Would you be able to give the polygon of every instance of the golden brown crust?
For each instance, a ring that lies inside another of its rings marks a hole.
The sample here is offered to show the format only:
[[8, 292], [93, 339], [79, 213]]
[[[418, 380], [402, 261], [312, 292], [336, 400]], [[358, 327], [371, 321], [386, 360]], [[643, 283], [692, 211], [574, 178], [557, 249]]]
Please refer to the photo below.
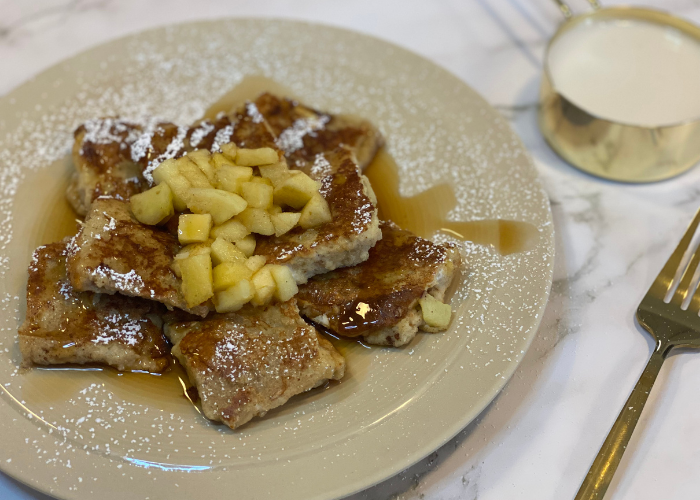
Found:
[[[291, 265], [294, 273], [297, 268], [302, 268], [302, 272], [296, 272], [295, 278], [303, 283], [308, 277], [339, 267], [353, 265], [366, 260], [368, 251], [381, 236], [378, 226], [377, 209], [371, 198], [372, 194], [367, 192], [365, 181], [355, 162], [351, 151], [345, 148], [339, 148], [334, 151], [319, 157], [311, 170], [310, 175], [321, 183], [320, 193], [327, 200], [332, 216], [332, 221], [312, 229], [295, 228], [284, 235], [258, 238], [255, 253], [266, 257], [268, 263]], [[349, 256], [351, 261], [342, 257]]]
[[213, 315], [202, 321], [170, 323], [166, 324], [166, 333], [174, 344], [173, 353], [188, 372], [190, 380], [197, 388], [205, 416], [235, 428], [247, 422], [255, 416], [262, 416], [269, 410], [285, 403], [290, 397], [315, 387], [327, 380], [343, 378], [345, 362], [341, 355], [311, 327], [301, 319], [294, 299], [285, 303], [256, 308], [247, 306], [237, 313]]
[[160, 310], [157, 303], [117, 295], [113, 296], [75, 291], [71, 286], [66, 274], [66, 241], [39, 247], [35, 252], [29, 270], [27, 289], [27, 310], [25, 320], [19, 330], [20, 349], [26, 364], [49, 365], [72, 363], [98, 363], [110, 365], [120, 370], [142, 370], [157, 372], [167, 368], [169, 348], [160, 328], [158, 316]]
[[320, 323], [335, 333], [348, 337], [369, 336], [401, 324], [400, 328], [390, 334], [393, 338], [388, 339], [376, 337], [382, 344], [399, 345], [407, 342], [407, 335], [398, 330], [411, 329], [414, 335], [421, 323], [421, 317], [413, 314], [417, 309], [417, 301], [433, 287], [439, 286], [443, 295], [455, 271], [455, 259], [459, 256], [452, 248], [435, 244], [400, 228], [391, 222], [381, 222], [382, 238], [369, 252], [369, 259], [357, 266], [340, 269], [312, 278], [307, 284], [301, 286], [296, 297], [304, 316]]
[[126, 295], [148, 299], [163, 303], [169, 308], [176, 307], [204, 317], [209, 309], [204, 306], [188, 308], [181, 290], [181, 283], [170, 267], [180, 247], [176, 237], [162, 229], [141, 224], [131, 215], [127, 202], [109, 198], [100, 198], [94, 201], [85, 222], [71, 244], [67, 264], [70, 281], [76, 290], [100, 292], [112, 294], [116, 292]]
[[294, 100], [278, 97], [269, 93], [263, 93], [255, 101], [256, 107], [269, 125], [277, 140], [278, 147], [284, 151], [290, 166], [307, 171], [313, 164], [317, 155], [335, 150], [338, 146], [345, 146], [354, 152], [361, 171], [368, 165], [384, 142], [380, 132], [368, 121], [347, 115], [334, 115], [317, 111]]

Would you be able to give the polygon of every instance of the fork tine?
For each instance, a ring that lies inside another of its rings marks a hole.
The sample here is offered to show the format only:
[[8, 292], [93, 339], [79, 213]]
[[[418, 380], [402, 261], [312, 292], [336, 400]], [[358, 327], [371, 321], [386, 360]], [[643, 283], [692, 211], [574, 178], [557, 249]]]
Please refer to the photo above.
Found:
[[688, 310], [697, 314], [700, 312], [700, 287], [698, 287], [698, 288], [693, 295], [693, 296], [690, 303], [689, 302]]
[[671, 303], [680, 307], [690, 292], [691, 282], [700, 261], [700, 247], [694, 251], [692, 256], [682, 275], [680, 282], [671, 300]]
[[700, 209], [698, 209], [686, 232], [673, 253], [668, 260], [649, 289], [648, 294], [663, 298], [671, 287], [676, 273], [683, 257], [691, 242], [700, 222]]

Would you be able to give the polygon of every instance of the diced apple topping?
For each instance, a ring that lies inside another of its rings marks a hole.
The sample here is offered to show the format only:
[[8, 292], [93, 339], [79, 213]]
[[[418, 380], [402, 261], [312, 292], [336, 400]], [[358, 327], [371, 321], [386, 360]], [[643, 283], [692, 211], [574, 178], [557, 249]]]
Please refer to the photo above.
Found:
[[274, 226], [276, 237], [286, 233], [298, 224], [300, 219], [301, 215], [300, 213], [288, 212], [283, 212], [279, 213], [273, 214], [270, 217]]
[[449, 304], [445, 304], [428, 294], [419, 300], [424, 321], [429, 326], [441, 329], [446, 329], [449, 324], [451, 317], [451, 308]]
[[175, 160], [177, 166], [178, 172], [188, 180], [193, 188], [213, 188], [207, 177], [188, 156], [184, 156]]
[[228, 165], [227, 166], [223, 166], [216, 170], [216, 186], [221, 189], [237, 194], [240, 193], [242, 184], [251, 180], [253, 176], [253, 169], [249, 167], [234, 166]]
[[194, 306], [212, 299], [218, 312], [236, 311], [248, 302], [260, 306], [274, 300], [286, 301], [297, 293], [297, 285], [288, 266], [266, 265], [266, 257], [254, 256], [257, 235], [279, 237], [297, 227], [312, 228], [330, 221], [332, 216], [327, 202], [319, 192], [320, 184], [302, 172], [290, 169], [277, 150], [270, 148], [246, 149], [231, 143], [220, 146], [221, 151], [213, 153], [203, 149], [192, 151], [179, 158], [165, 160], [152, 172], [156, 187], [131, 198], [131, 209], [137, 220], [149, 225], [162, 224], [178, 212], [178, 238], [183, 247], [174, 260], [172, 269], [183, 281], [183, 292], [188, 305]]
[[266, 165], [278, 162], [279, 160], [279, 155], [274, 149], [267, 147], [254, 149], [238, 148], [236, 156], [236, 164], [243, 166], [255, 166]]
[[275, 229], [270, 215], [266, 210], [259, 208], [247, 208], [236, 216], [236, 220], [242, 223], [251, 233], [255, 233], [263, 235], [271, 235], [275, 233]]
[[249, 279], [253, 276], [253, 271], [243, 263], [237, 262], [224, 262], [213, 268], [213, 285], [216, 292], [230, 288], [243, 279]]
[[250, 256], [247, 260], [245, 264], [254, 274], [256, 272], [264, 266], [266, 262], [266, 258], [263, 256]]
[[142, 193], [134, 195], [130, 198], [130, 207], [136, 219], [143, 224], [154, 225], [166, 222], [174, 213], [172, 191], [166, 183], [154, 187]]
[[249, 257], [253, 255], [256, 245], [256, 241], [254, 235], [249, 235], [236, 242], [235, 241], [235, 245]]
[[289, 267], [281, 265], [270, 265], [269, 268], [276, 285], [275, 295], [278, 300], [285, 302], [297, 294], [298, 290], [297, 284], [293, 276]]
[[218, 169], [224, 166], [235, 166], [235, 163], [227, 156], [222, 153], [216, 153], [212, 155], [211, 160], [213, 164], [214, 168]]
[[182, 214], [179, 216], [178, 233], [178, 239], [181, 244], [186, 244], [208, 241], [212, 223], [212, 216], [209, 214]]
[[205, 254], [201, 254], [187, 257], [178, 261], [179, 268], [182, 276], [182, 286], [183, 294], [187, 303], [188, 307], [193, 307], [206, 301], [214, 295], [212, 273], [212, 265], [210, 257]]
[[318, 194], [319, 184], [302, 172], [296, 170], [292, 176], [291, 172], [287, 179], [280, 183], [274, 190], [274, 203], [280, 205], [286, 205], [296, 209], [302, 209], [314, 194]]
[[184, 259], [190, 256], [205, 254], [206, 255], [211, 255], [211, 241], [205, 241], [207, 242], [189, 244], [183, 247], [180, 251], [175, 257], [175, 260], [179, 260]]
[[259, 170], [262, 177], [270, 180], [273, 186], [276, 187], [285, 181], [288, 177], [290, 172], [287, 165], [286, 160], [268, 165], [259, 166]]
[[215, 185], [215, 167], [212, 163], [212, 156], [208, 150], [201, 149], [188, 153], [187, 156], [205, 175], [211, 185]]
[[252, 282], [255, 289], [255, 294], [251, 301], [252, 304], [258, 306], [263, 306], [270, 302], [275, 293], [276, 287], [276, 283], [271, 272], [271, 265], [266, 265], [255, 273], [252, 278]]
[[264, 209], [266, 210], [273, 206], [273, 189], [270, 185], [254, 182], [246, 182], [241, 185], [241, 197], [247, 202], [248, 207]]
[[154, 170], [153, 175], [154, 180], [157, 185], [165, 183], [169, 186], [172, 192], [174, 209], [180, 212], [186, 210], [186, 201], [189, 190], [192, 187], [189, 181], [179, 173], [178, 165], [174, 159], [168, 159], [162, 163]]
[[211, 255], [212, 261], [215, 266], [225, 262], [234, 263], [244, 263], [247, 258], [246, 254], [235, 245], [221, 238], [217, 238], [211, 245]]
[[250, 231], [240, 222], [236, 220], [229, 220], [221, 225], [213, 227], [211, 231], [211, 238], [222, 238], [230, 242], [236, 242], [241, 240], [250, 234]]
[[298, 223], [300, 226], [306, 229], [315, 227], [331, 221], [332, 217], [329, 206], [325, 199], [318, 193], [315, 193], [304, 207], [301, 213]]
[[233, 162], [235, 161], [238, 149], [235, 143], [228, 143], [220, 146], [220, 148], [223, 154], [227, 157]]
[[187, 202], [187, 206], [192, 212], [200, 214], [207, 213], [211, 215], [214, 223], [218, 225], [222, 224], [246, 209], [247, 203], [244, 199], [237, 195], [220, 189], [212, 189], [194, 188], [189, 191], [189, 198]]
[[234, 285], [223, 291], [217, 293], [214, 297], [214, 304], [217, 312], [221, 313], [234, 312], [239, 310], [255, 296], [255, 289], [250, 280], [246, 279], [242, 279]]

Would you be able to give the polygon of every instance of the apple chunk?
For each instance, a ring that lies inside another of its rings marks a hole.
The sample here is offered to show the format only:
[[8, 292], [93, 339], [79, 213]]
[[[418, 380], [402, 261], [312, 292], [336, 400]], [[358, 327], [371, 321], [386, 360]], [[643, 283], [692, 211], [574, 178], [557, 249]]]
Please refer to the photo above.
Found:
[[254, 182], [246, 182], [241, 185], [241, 189], [240, 193], [243, 198], [248, 203], [248, 207], [254, 208], [267, 209], [272, 206], [273, 196], [273, 189], [270, 185]]
[[249, 234], [249, 235], [240, 240], [235, 242], [235, 244], [240, 250], [244, 252], [247, 257], [251, 257], [253, 255], [256, 245], [256, 241], [254, 236]]
[[276, 283], [271, 272], [271, 265], [266, 265], [254, 274], [252, 278], [252, 282], [255, 289], [255, 294], [251, 301], [252, 305], [261, 306], [267, 304], [272, 298], [276, 289]]
[[244, 252], [233, 244], [221, 238], [217, 238], [211, 245], [211, 256], [214, 265], [218, 265], [224, 262], [237, 262], [242, 264], [246, 261], [247, 257]]
[[259, 256], [251, 256], [246, 260], [245, 265], [254, 273], [256, 272], [264, 266], [266, 262], [266, 257], [257, 255]]
[[247, 166], [255, 166], [271, 164], [279, 161], [279, 155], [274, 149], [267, 147], [255, 149], [238, 148], [237, 152], [236, 159], [236, 165]]
[[242, 279], [231, 287], [223, 291], [217, 293], [214, 297], [214, 304], [217, 312], [222, 313], [233, 312], [237, 311], [253, 298], [255, 294], [255, 289], [251, 282], [247, 279]]
[[174, 213], [172, 192], [167, 183], [163, 183], [144, 192], [131, 196], [130, 200], [130, 208], [137, 220], [143, 224], [154, 225], [167, 221]]
[[225, 222], [241, 212], [246, 208], [247, 203], [244, 199], [237, 195], [223, 190], [215, 189], [195, 189], [190, 189], [187, 204], [189, 209], [196, 213], [207, 213], [211, 214], [214, 224], [218, 225]]
[[236, 216], [236, 220], [242, 223], [251, 233], [255, 233], [263, 235], [271, 235], [275, 233], [275, 229], [269, 214], [267, 211], [259, 208], [247, 208]]
[[191, 152], [186, 155], [205, 175], [212, 186], [215, 182], [215, 167], [211, 161], [211, 155], [207, 149], [200, 149]]
[[223, 166], [235, 166], [235, 163], [227, 156], [221, 153], [214, 153], [212, 156], [212, 163], [216, 169], [220, 168]]
[[312, 228], [331, 221], [332, 217], [329, 206], [325, 199], [318, 193], [316, 193], [303, 208], [299, 221], [300, 226], [306, 229]]
[[182, 275], [182, 290], [188, 307], [193, 307], [204, 302], [213, 296], [214, 292], [213, 288], [212, 269], [211, 258], [205, 254], [191, 256], [178, 261], [179, 268]]
[[237, 194], [240, 193], [241, 185], [245, 182], [250, 181], [253, 176], [253, 168], [247, 167], [225, 165], [218, 168], [215, 173], [216, 181], [216, 187], [223, 190]]
[[168, 185], [172, 192], [174, 209], [177, 211], [182, 211], [186, 209], [186, 200], [188, 196], [189, 190], [192, 186], [190, 182], [183, 176], [179, 172], [176, 160], [172, 159], [168, 159], [159, 165], [153, 172], [153, 178], [156, 184], [160, 185], [164, 183]]
[[227, 241], [232, 242], [239, 241], [251, 233], [240, 221], [234, 220], [230, 220], [220, 225], [213, 227], [211, 231], [211, 236], [214, 238], [222, 238]]
[[181, 244], [204, 242], [208, 240], [212, 222], [212, 218], [210, 214], [182, 214], [179, 216], [178, 233], [178, 239]]
[[318, 183], [302, 172], [295, 171], [293, 175], [291, 175], [274, 189], [274, 203], [280, 205], [287, 205], [295, 209], [300, 209], [305, 206], [315, 193], [316, 195], [320, 187]]
[[215, 292], [219, 292], [229, 288], [244, 279], [250, 279], [253, 273], [246, 265], [242, 263], [224, 262], [213, 268], [213, 280]]
[[451, 317], [451, 308], [449, 304], [444, 304], [429, 294], [419, 300], [424, 321], [429, 326], [441, 329], [446, 329], [449, 324]]
[[270, 265], [270, 272], [275, 282], [276, 286], [275, 296], [280, 301], [285, 302], [297, 294], [298, 290], [297, 284], [289, 267], [282, 265]]
[[177, 163], [178, 172], [188, 180], [193, 188], [211, 188], [213, 187], [206, 176], [195, 163], [186, 156], [184, 156], [175, 160], [176, 165]]
[[268, 165], [260, 166], [259, 169], [261, 177], [271, 180], [272, 185], [276, 187], [284, 182], [289, 177], [290, 173], [289, 169], [285, 161], [282, 161]]
[[301, 215], [300, 213], [288, 212], [282, 212], [277, 214], [273, 214], [270, 216], [274, 226], [275, 230], [275, 235], [279, 236], [286, 233], [296, 226], [299, 222]]
[[220, 148], [224, 156], [225, 156], [233, 162], [235, 161], [237, 150], [238, 149], [235, 143], [231, 142], [226, 144], [221, 145]]

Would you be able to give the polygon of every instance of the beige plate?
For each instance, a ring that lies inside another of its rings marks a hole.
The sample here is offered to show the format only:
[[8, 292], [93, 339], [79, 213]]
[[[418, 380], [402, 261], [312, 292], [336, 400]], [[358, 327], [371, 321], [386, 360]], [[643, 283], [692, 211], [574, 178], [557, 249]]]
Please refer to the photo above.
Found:
[[[90, 499], [157, 498], [331, 498], [360, 490], [401, 471], [446, 442], [481, 412], [513, 373], [536, 332], [552, 283], [553, 231], [549, 205], [528, 155], [505, 121], [462, 81], [427, 60], [383, 41], [339, 29], [288, 21], [226, 20], [162, 28], [102, 45], [52, 68], [0, 100], [0, 442], [2, 470], [36, 488], [62, 498]], [[439, 182], [451, 182], [460, 204], [450, 215], [455, 220], [504, 218], [529, 222], [539, 229], [539, 241], [532, 251], [503, 257], [489, 247], [463, 244], [470, 268], [452, 299], [457, 313], [449, 332], [421, 336], [404, 349], [365, 349], [358, 344], [346, 350], [349, 372], [342, 383], [308, 393], [236, 432], [208, 423], [179, 395], [176, 379], [147, 382], [148, 375], [116, 376], [113, 372], [21, 370], [15, 332], [24, 314], [26, 270], [33, 248], [60, 234], [54, 208], [61, 205], [68, 169], [58, 160], [68, 152], [73, 128], [84, 120], [103, 115], [137, 116], [148, 112], [183, 123], [195, 119], [209, 105], [247, 75], [262, 75], [281, 83], [306, 102], [322, 109], [355, 113], [370, 119], [386, 134], [389, 150], [401, 166], [401, 191], [408, 196]]]

